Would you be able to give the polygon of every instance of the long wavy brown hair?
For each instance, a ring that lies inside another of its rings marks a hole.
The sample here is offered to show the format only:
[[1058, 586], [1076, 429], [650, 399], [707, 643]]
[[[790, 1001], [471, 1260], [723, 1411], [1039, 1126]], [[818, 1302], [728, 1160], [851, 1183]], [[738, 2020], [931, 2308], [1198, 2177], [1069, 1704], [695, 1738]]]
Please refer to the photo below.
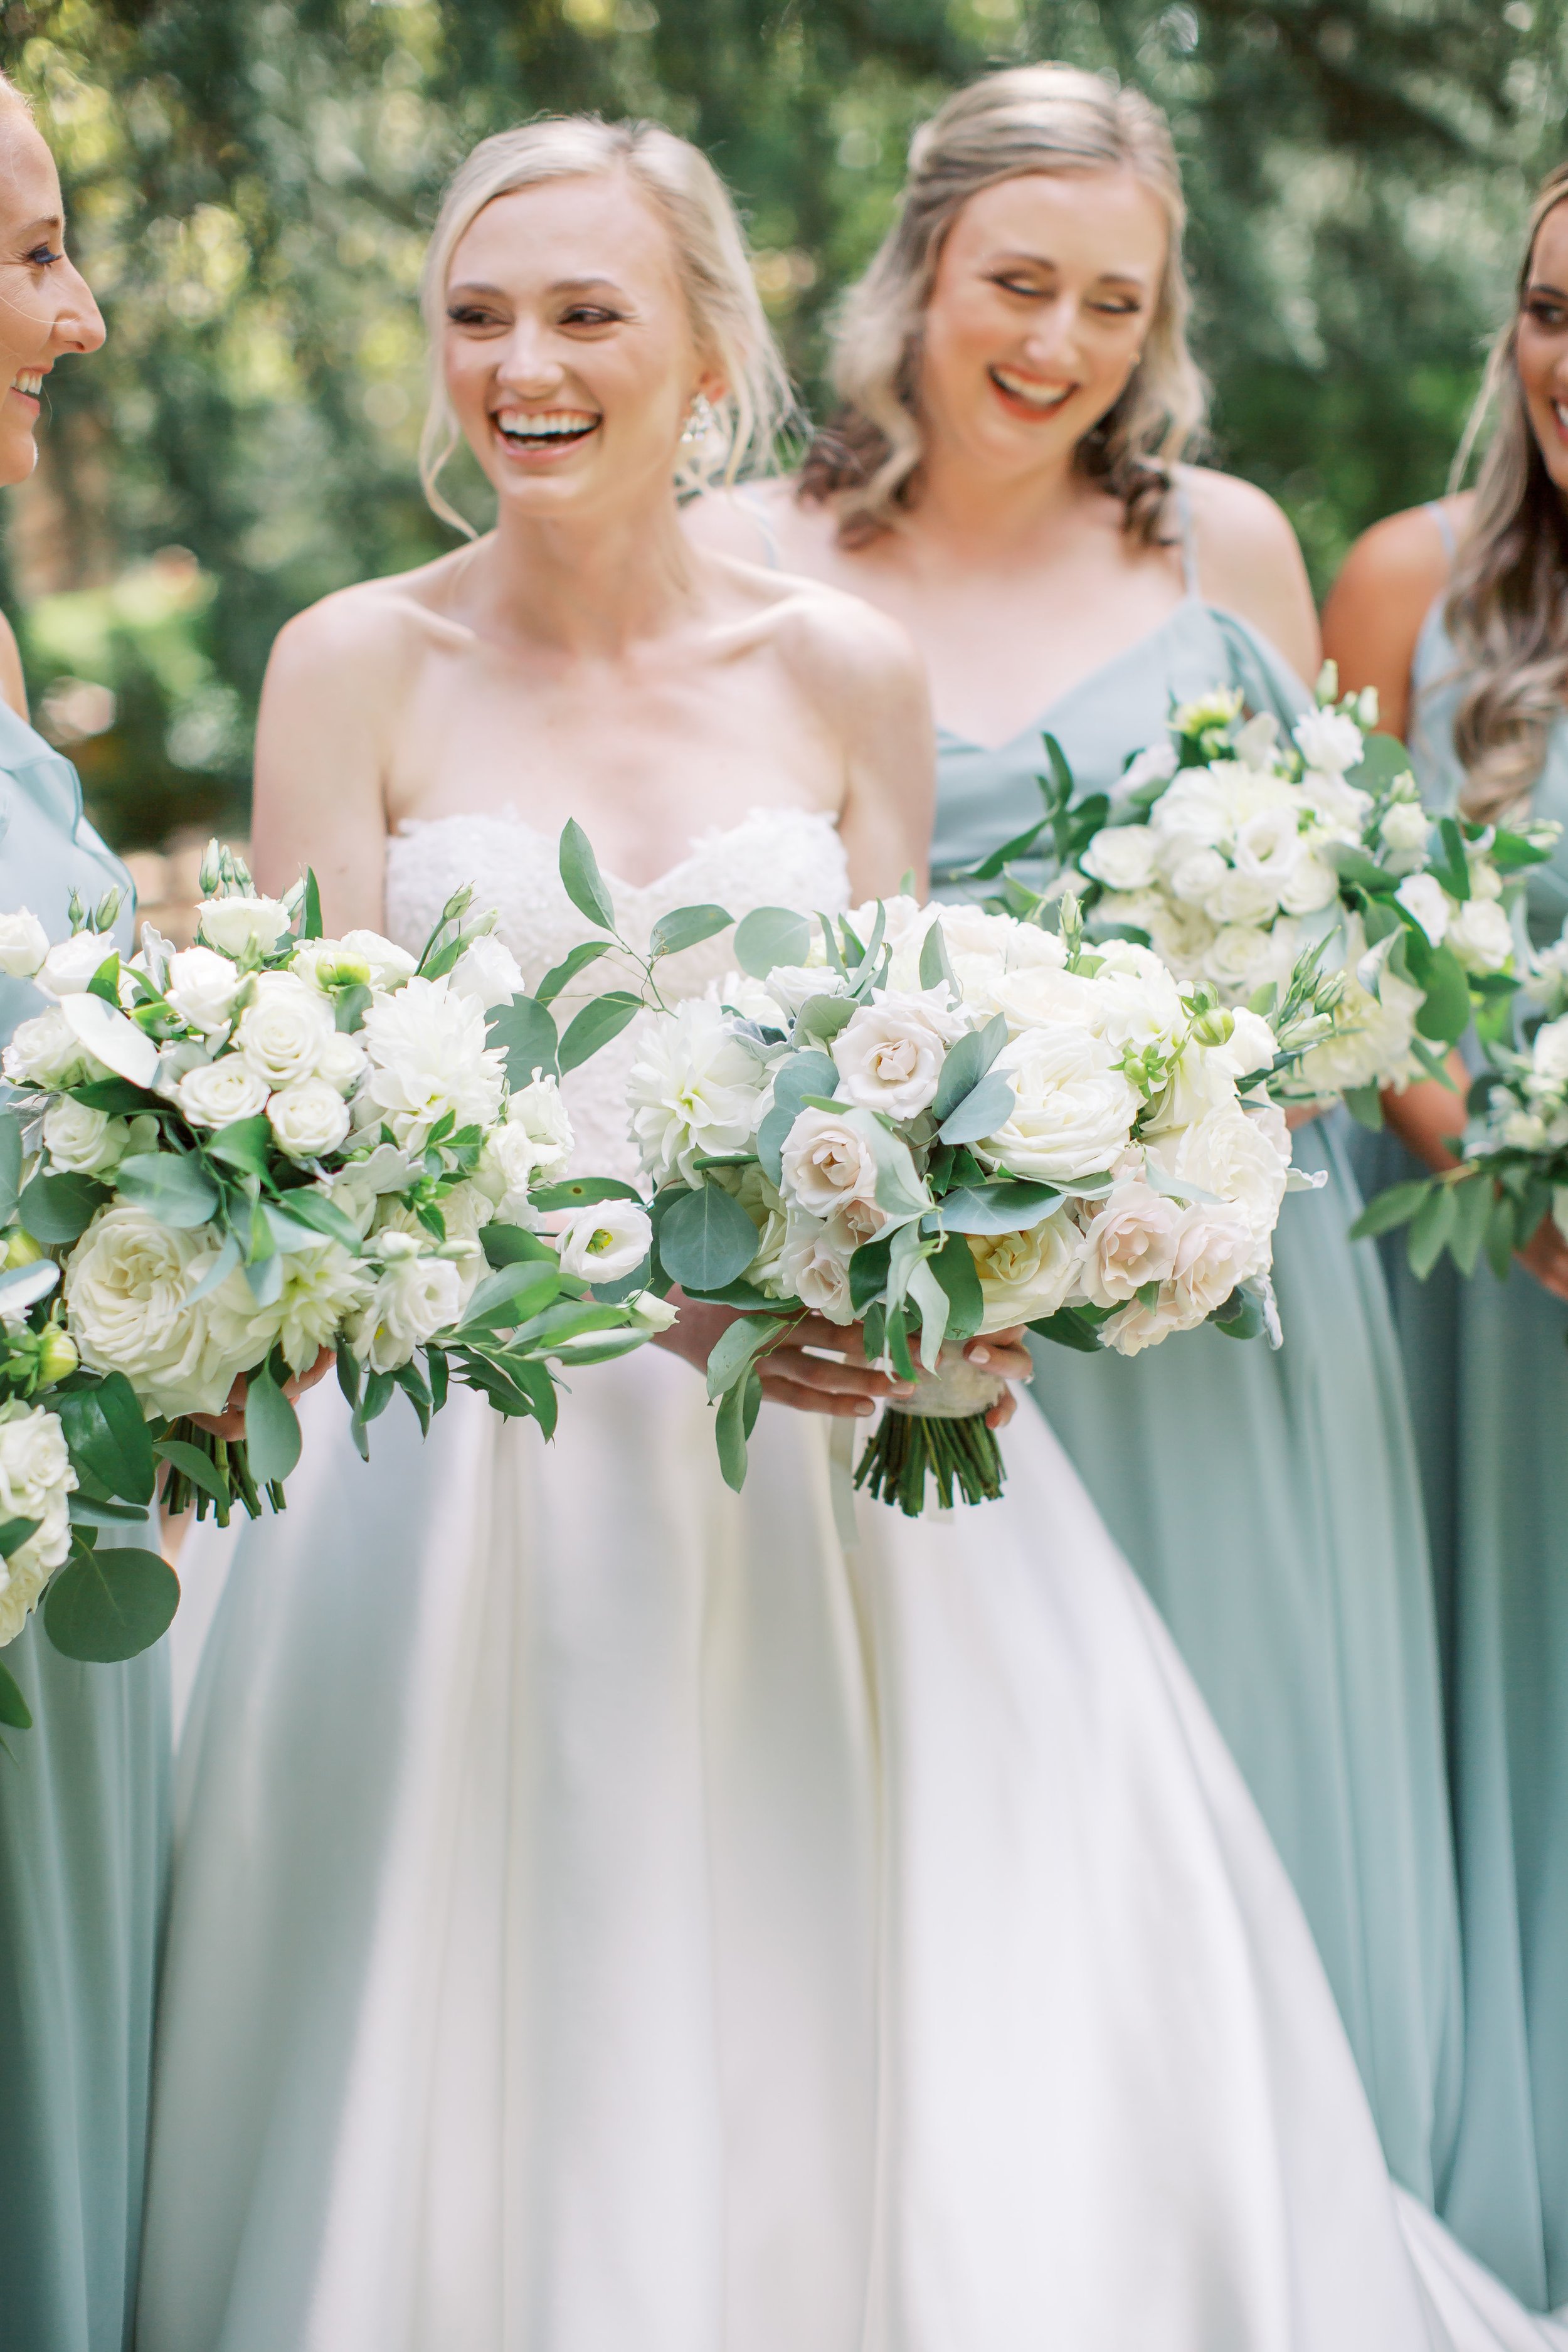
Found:
[[994, 72], [955, 94], [914, 136], [897, 218], [876, 257], [843, 303], [835, 329], [831, 376], [842, 406], [815, 439], [800, 475], [799, 496], [835, 509], [842, 543], [860, 546], [892, 527], [918, 502], [923, 439], [919, 405], [920, 353], [924, 320], [943, 242], [962, 205], [984, 188], [1024, 174], [1129, 167], [1161, 201], [1169, 226], [1166, 257], [1142, 359], [1118, 400], [1078, 446], [1079, 469], [1123, 501], [1128, 530], [1149, 544], [1162, 541], [1171, 468], [1191, 447], [1205, 417], [1205, 386], [1186, 343], [1190, 298], [1181, 251], [1185, 211], [1175, 150], [1163, 115], [1142, 94], [1102, 75], [1054, 63]]
[[1462, 541], [1445, 612], [1446, 625], [1470, 680], [1456, 713], [1454, 745], [1467, 774], [1460, 799], [1468, 814], [1489, 822], [1529, 795], [1539, 775], [1549, 736], [1568, 701], [1568, 504], [1550, 476], [1531, 421], [1517, 357], [1519, 326], [1541, 226], [1559, 204], [1568, 199], [1568, 163], [1548, 174], [1532, 205], [1512, 315], [1493, 345], [1482, 387], [1457, 455], [1450, 488], [1458, 488], [1488, 415], [1496, 409], [1496, 425], [1478, 477], [1474, 507]]

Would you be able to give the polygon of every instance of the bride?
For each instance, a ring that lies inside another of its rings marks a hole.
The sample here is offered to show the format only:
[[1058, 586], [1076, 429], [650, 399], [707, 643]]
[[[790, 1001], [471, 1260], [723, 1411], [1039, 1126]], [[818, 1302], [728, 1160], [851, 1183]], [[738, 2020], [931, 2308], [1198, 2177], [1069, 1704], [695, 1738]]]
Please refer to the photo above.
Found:
[[[716, 1310], [685, 1309], [667, 1349], [580, 1375], [552, 1445], [459, 1395], [424, 1444], [389, 1414], [361, 1468], [337, 1398], [319, 1390], [289, 1513], [240, 1537], [192, 1708], [165, 1971], [138, 2344], [143, 2352], [1410, 2352], [1568, 2341], [1521, 2313], [1390, 2187], [1348, 2049], [1293, 1895], [1173, 1649], [1042, 1422], [1014, 1423], [1007, 1499], [939, 1525], [863, 1507], [853, 1549], [836, 1536], [825, 1416], [865, 1413], [889, 1385], [867, 1367], [796, 1349], [772, 1360], [744, 1496], [721, 1484], [700, 1380]], [[764, 433], [776, 365], [727, 198], [697, 152], [657, 127], [555, 120], [486, 142], [458, 173], [436, 231], [427, 289], [442, 375], [426, 486], [459, 427], [498, 495], [496, 531], [422, 572], [331, 597], [284, 632], [268, 677], [258, 756], [257, 862], [271, 887], [313, 864], [331, 921], [418, 941], [455, 884], [472, 877], [531, 981], [583, 935], [555, 876], [553, 840], [569, 813], [586, 823], [634, 940], [677, 903], [843, 905], [922, 865], [932, 746], [913, 658], [891, 627], [847, 598], [689, 550], [677, 527], [676, 477]], [[632, 1031], [568, 1083], [584, 1165], [622, 1169]], [[668, 964], [665, 990], [701, 991], [728, 961], [725, 936]]]

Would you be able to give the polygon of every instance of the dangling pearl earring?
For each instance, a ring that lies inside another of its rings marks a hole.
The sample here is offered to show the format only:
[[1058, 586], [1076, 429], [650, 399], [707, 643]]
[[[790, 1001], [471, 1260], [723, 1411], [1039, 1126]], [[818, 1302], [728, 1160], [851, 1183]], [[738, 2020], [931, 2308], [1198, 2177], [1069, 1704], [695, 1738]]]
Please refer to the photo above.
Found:
[[700, 444], [710, 435], [717, 421], [715, 407], [705, 394], [699, 390], [693, 398], [681, 436], [682, 442], [690, 445]]

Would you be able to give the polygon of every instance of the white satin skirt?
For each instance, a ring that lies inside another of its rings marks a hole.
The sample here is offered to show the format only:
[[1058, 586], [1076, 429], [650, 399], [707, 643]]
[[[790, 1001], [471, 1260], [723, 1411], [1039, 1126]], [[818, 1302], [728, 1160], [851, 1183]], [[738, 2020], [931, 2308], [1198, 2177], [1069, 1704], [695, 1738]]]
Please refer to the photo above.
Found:
[[458, 1394], [424, 1444], [399, 1399], [359, 1464], [334, 1391], [315, 1391], [289, 1512], [237, 1537], [186, 1728], [158, 2056], [138, 2352], [1500, 2352], [1568, 2346], [1568, 2327], [1526, 2315], [1389, 2182], [1350, 2053], [1296, 1900], [1240, 1780], [1163, 1629], [1038, 1415], [1008, 1430], [1006, 1499], [936, 1523], [861, 1502], [854, 1549], [837, 1536], [826, 1423], [764, 1407], [742, 1496], [722, 1486], [700, 1380], [655, 1350], [575, 1376], [553, 1444]]

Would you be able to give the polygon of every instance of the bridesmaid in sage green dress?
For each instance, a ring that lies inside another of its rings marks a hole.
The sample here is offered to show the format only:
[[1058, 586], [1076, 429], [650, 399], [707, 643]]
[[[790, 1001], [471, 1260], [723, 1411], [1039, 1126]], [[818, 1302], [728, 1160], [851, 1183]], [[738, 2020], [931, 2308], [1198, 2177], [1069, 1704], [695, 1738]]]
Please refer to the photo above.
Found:
[[[1483, 1264], [1465, 1281], [1447, 1260], [1424, 1285], [1409, 1274], [1401, 1234], [1385, 1244], [1426, 1483], [1442, 1624], [1461, 1910], [1465, 2002], [1462, 2126], [1447, 2209], [1456, 2229], [1525, 2303], [1544, 2310], [1568, 2302], [1568, 1247], [1548, 1221], [1503, 1283]], [[1387, 722], [1405, 732], [1423, 793], [1435, 812], [1487, 815], [1522, 809], [1568, 826], [1568, 662], [1560, 621], [1568, 595], [1563, 537], [1568, 446], [1558, 404], [1568, 403], [1568, 168], [1548, 179], [1534, 210], [1514, 310], [1495, 351], [1489, 386], [1499, 417], [1475, 493], [1389, 519], [1352, 550], [1325, 617], [1348, 684], [1378, 686]], [[1435, 1166], [1463, 1119], [1462, 1097], [1428, 1084], [1384, 1103], [1391, 1126]], [[1557, 940], [1568, 912], [1568, 829], [1550, 862], [1529, 875], [1525, 919], [1537, 950]], [[1423, 1171], [1389, 1136], [1361, 1160], [1367, 1190]]]
[[[31, 1730], [7, 1733], [0, 1768], [0, 2341], [8, 2352], [119, 2352], [130, 2340], [141, 2218], [156, 1940], [167, 1843], [169, 1727], [165, 1644], [121, 1665], [80, 1665], [55, 1652], [35, 1619], [3, 1653], [34, 1717]], [[63, 253], [59, 188], [48, 151], [10, 86], [0, 86], [0, 482], [24, 480], [34, 464], [37, 380], [62, 354], [96, 350], [104, 333], [92, 297]], [[16, 713], [25, 702], [13, 638], [0, 621], [0, 911], [29, 908], [54, 939], [68, 936], [68, 899], [73, 887], [91, 905], [115, 886], [124, 894], [115, 937], [129, 950], [132, 905], [128, 874], [85, 821], [76, 772]], [[0, 976], [0, 1043], [44, 1002], [27, 982]]]
[[[953, 100], [916, 137], [900, 215], [844, 312], [835, 369], [845, 410], [818, 439], [798, 484], [751, 488], [693, 528], [860, 593], [903, 622], [927, 657], [942, 729], [933, 875], [950, 877], [1039, 817], [1044, 728], [1057, 736], [1084, 793], [1108, 788], [1134, 751], [1162, 739], [1172, 700], [1227, 684], [1289, 723], [1317, 665], [1316, 622], [1294, 538], [1277, 509], [1246, 484], [1176, 464], [1202, 405], [1183, 335], [1180, 183], [1163, 120], [1137, 93], [1062, 68], [1029, 68], [992, 76]], [[1131, 1360], [1037, 1346], [1034, 1393], [1132, 1566], [1162, 1609], [1259, 1805], [1312, 1925], [1396, 2178], [1441, 2211], [1452, 2158], [1460, 2055], [1458, 1932], [1430, 1573], [1404, 1383], [1376, 1251], [1346, 1239], [1361, 1202], [1332, 1120], [1298, 1129], [1296, 1160], [1327, 1181], [1286, 1200], [1275, 1253], [1284, 1349], [1203, 1331]]]

